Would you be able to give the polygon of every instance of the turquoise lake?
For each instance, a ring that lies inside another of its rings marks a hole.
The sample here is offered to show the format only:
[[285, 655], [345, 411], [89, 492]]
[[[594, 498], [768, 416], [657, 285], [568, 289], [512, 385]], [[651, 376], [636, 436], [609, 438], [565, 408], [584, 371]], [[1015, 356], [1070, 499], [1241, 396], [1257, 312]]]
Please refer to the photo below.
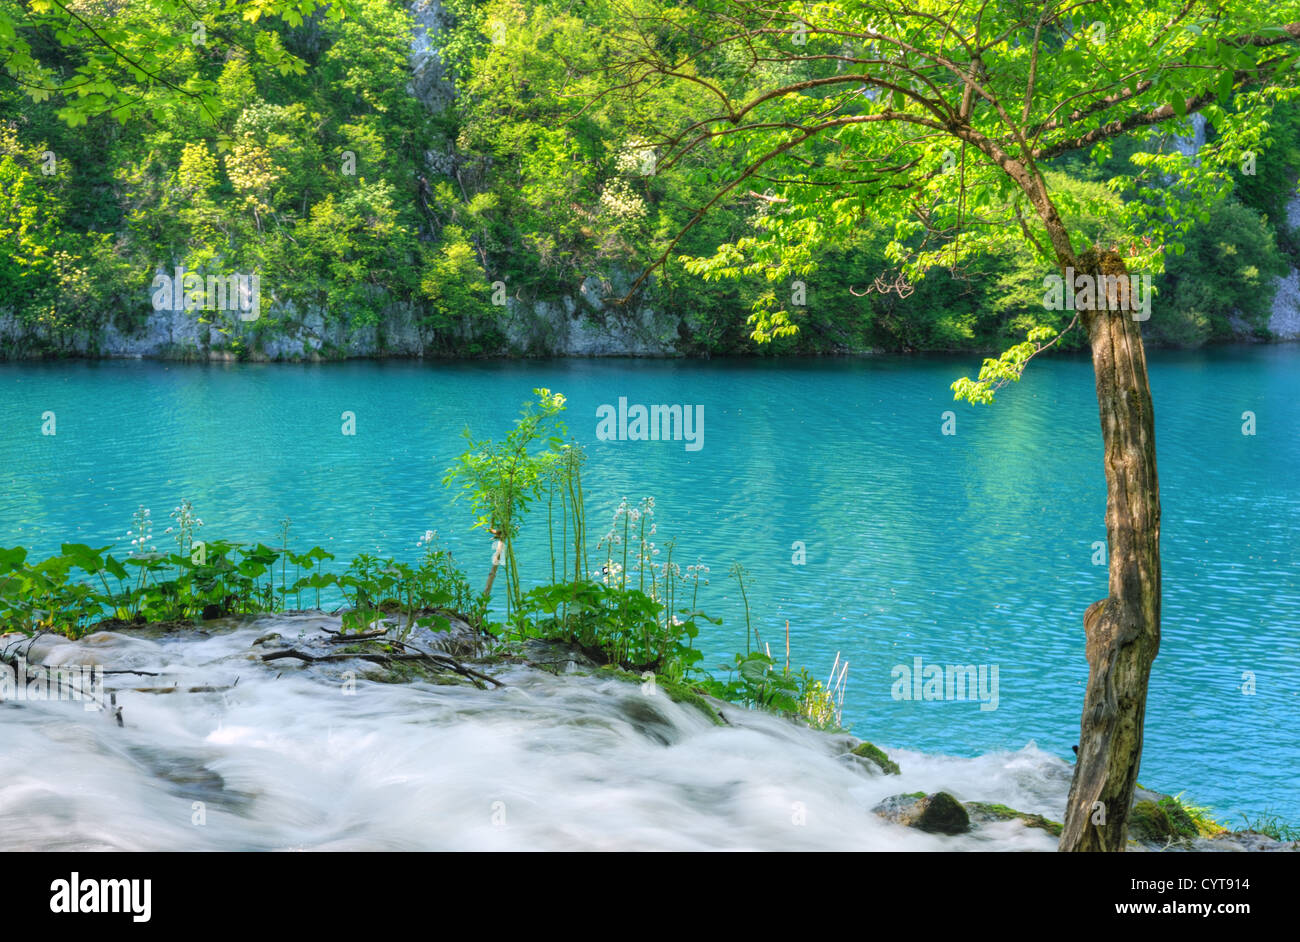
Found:
[[[1094, 563], [1094, 541], [1104, 541], [1105, 482], [1091, 364], [1082, 358], [1037, 363], [990, 408], [953, 404], [948, 384], [979, 369], [979, 357], [747, 361], [580, 360], [512, 362], [185, 365], [134, 361], [0, 365], [0, 546], [26, 545], [35, 556], [57, 552], [61, 542], [121, 543], [139, 504], [151, 508], [158, 549], [168, 549], [168, 512], [187, 497], [206, 523], [199, 536], [277, 543], [280, 519], [291, 517], [290, 545], [323, 545], [342, 560], [363, 551], [415, 559], [419, 536], [433, 528], [479, 586], [489, 566], [490, 545], [440, 479], [463, 445], [466, 424], [480, 437], [502, 436], [535, 386], [568, 396], [567, 425], [590, 454], [584, 477], [593, 554], [621, 498], [656, 497], [657, 545], [676, 537], [675, 562], [712, 567], [699, 607], [724, 621], [701, 636], [710, 666], [744, 647], [744, 618], [729, 566], [738, 560], [753, 574], [750, 600], [759, 633], [777, 654], [789, 619], [793, 661], [826, 678], [837, 653], [850, 662], [844, 717], [854, 733], [882, 745], [966, 756], [1036, 744], [1067, 759], [1077, 738], [1084, 681], [1082, 612], [1106, 591], [1106, 569]], [[1163, 641], [1152, 675], [1141, 783], [1211, 808], [1231, 824], [1268, 811], [1300, 824], [1300, 462], [1300, 347], [1151, 353], [1162, 503]], [[684, 441], [600, 441], [596, 409], [627, 403], [703, 406], [702, 448], [689, 451]], [[894, 699], [896, 665], [928, 664], [998, 667], [997, 709], [975, 701]], [[525, 526], [524, 583], [547, 576], [545, 503]], [[342, 435], [344, 411], [354, 413], [356, 435]], [[54, 412], [56, 435], [41, 434], [46, 412]], [[955, 413], [955, 435], [942, 434], [946, 410]], [[1255, 414], [1255, 435], [1242, 434], [1245, 412]]]

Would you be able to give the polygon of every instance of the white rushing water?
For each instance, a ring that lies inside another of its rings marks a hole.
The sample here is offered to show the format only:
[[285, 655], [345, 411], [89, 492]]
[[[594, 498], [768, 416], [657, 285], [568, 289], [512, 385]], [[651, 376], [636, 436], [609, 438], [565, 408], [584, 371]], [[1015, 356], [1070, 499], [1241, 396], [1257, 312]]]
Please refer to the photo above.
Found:
[[[599, 676], [557, 675], [515, 664], [485, 668], [507, 684], [501, 689], [356, 681], [354, 692], [291, 659], [263, 664], [256, 640], [274, 630], [290, 640], [325, 623], [321, 616], [263, 616], [230, 631], [155, 640], [105, 632], [77, 642], [42, 637], [32, 646], [29, 661], [156, 672], [158, 677], [110, 674], [124, 725], [77, 702], [0, 702], [0, 850], [668, 849], [1055, 850], [1055, 838], [1014, 821], [986, 824], [957, 837], [928, 834], [884, 821], [870, 810], [889, 795], [946, 790], [962, 800], [992, 801], [1059, 820], [1069, 785], [1069, 765], [1033, 747], [970, 759], [932, 756], [891, 748], [886, 735], [878, 741], [903, 768], [900, 776], [877, 775], [844, 754], [845, 738], [818, 733], [773, 716], [733, 708], [725, 714], [733, 725], [717, 727], [700, 711], [626, 681]], [[173, 686], [178, 693], [144, 693], [131, 688]]]

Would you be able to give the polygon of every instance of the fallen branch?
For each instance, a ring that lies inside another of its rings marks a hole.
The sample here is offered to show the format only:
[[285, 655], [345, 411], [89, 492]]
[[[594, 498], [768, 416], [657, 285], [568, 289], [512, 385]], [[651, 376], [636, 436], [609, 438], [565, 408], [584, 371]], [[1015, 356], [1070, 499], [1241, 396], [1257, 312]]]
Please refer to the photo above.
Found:
[[348, 635], [341, 633], [332, 633], [326, 639], [326, 643], [335, 644], [343, 644], [358, 641], [370, 640], [384, 637], [387, 633], [387, 628], [366, 633], [353, 635]]
[[179, 692], [192, 693], [223, 692], [234, 688], [234, 684], [221, 686], [211, 685], [202, 685], [186, 688], [176, 686], [164, 687], [137, 687], [129, 689], [135, 692], [154, 694], [162, 694]]
[[393, 662], [423, 662], [435, 667], [448, 669], [470, 679], [482, 690], [483, 685], [479, 681], [486, 681], [498, 687], [503, 687], [504, 683], [488, 675], [477, 672], [456, 661], [448, 656], [422, 652], [406, 654], [384, 654], [374, 653], [314, 655], [292, 649], [262, 655], [262, 661], [267, 662], [284, 658], [293, 658], [312, 663], [342, 661], [354, 659], [361, 659], [387, 667], [392, 666]]

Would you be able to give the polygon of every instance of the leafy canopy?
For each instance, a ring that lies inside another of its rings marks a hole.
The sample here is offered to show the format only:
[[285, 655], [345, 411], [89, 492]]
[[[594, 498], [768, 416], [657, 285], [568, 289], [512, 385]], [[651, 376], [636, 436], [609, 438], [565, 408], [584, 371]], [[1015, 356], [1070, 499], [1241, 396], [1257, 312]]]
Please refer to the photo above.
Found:
[[[618, 51], [613, 89], [636, 96], [671, 82], [692, 105], [693, 119], [665, 129], [661, 118], [643, 129], [661, 151], [660, 168], [689, 170], [693, 154], [704, 147], [729, 151], [742, 166], [699, 211], [697, 220], [726, 198], [757, 197], [752, 230], [705, 256], [679, 256], [689, 270], [711, 280], [761, 274], [774, 285], [814, 274], [827, 251], [848, 244], [863, 226], [890, 228], [886, 255], [894, 274], [863, 273], [864, 286], [912, 284], [936, 267], [959, 270], [980, 256], [1009, 250], [1030, 251], [1045, 269], [1062, 269], [1092, 244], [1078, 221], [1103, 216], [1129, 271], [1158, 273], [1168, 253], [1181, 254], [1183, 234], [1229, 193], [1244, 161], [1267, 145], [1272, 109], [1296, 98], [1300, 53], [1300, 3], [1239, 2], [1228, 5], [1170, 0], [1084, 3], [951, 0], [796, 2], [630, 0], [621, 30], [609, 45]], [[1055, 161], [1081, 151], [1103, 164], [1119, 139], [1142, 145], [1095, 191], [1059, 192], [1046, 177]], [[1056, 331], [1044, 323], [1030, 327], [1030, 339], [994, 362], [958, 394], [985, 401], [1000, 382], [1018, 378], [1025, 363]], [[759, 301], [750, 320], [755, 337], [766, 340], [795, 333], [800, 322], [773, 291]], [[1194, 158], [1174, 147], [1172, 135], [1191, 135], [1197, 113], [1217, 131]], [[682, 232], [667, 241], [659, 262], [672, 259]]]

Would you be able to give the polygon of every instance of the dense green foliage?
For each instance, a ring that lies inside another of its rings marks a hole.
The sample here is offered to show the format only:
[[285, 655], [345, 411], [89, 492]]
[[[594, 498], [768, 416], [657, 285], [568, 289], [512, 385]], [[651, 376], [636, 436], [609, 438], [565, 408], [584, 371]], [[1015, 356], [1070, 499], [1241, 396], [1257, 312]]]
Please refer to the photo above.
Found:
[[[67, 348], [60, 340], [79, 330], [92, 336], [108, 317], [127, 330], [150, 314], [150, 283], [157, 271], [259, 272], [264, 302], [256, 322], [202, 311], [233, 352], [247, 352], [314, 311], [328, 324], [379, 325], [395, 310], [410, 311], [432, 350], [459, 355], [507, 352], [503, 304], [572, 301], [581, 315], [603, 321], [627, 316], [615, 299], [746, 160], [744, 150], [706, 147], [669, 166], [647, 141], [651, 129], [682, 126], [699, 103], [673, 83], [643, 87], [634, 95], [606, 95], [612, 36], [629, 11], [605, 0], [580, 3], [454, 0], [443, 5], [453, 24], [435, 40], [456, 95], [448, 107], [428, 108], [410, 93], [412, 21], [403, 3], [365, 0], [318, 9], [312, 3], [260, 3], [257, 16], [235, 3], [202, 4], [203, 42], [193, 35], [197, 13], [174, 0], [116, 3], [77, 4], [77, 20], [55, 3], [0, 17], [0, 43], [20, 44], [0, 82], [0, 296], [34, 341], [11, 355]], [[1003, 345], [1042, 319], [1042, 263], [1015, 238], [937, 269], [908, 296], [870, 290], [877, 275], [893, 270], [893, 226], [869, 220], [826, 244], [814, 272], [772, 281], [760, 271], [720, 280], [673, 262], [652, 278], [639, 301], [683, 318], [678, 347], [687, 352], [980, 349]], [[1253, 175], [1237, 175], [1237, 190], [1207, 207], [1156, 281], [1163, 312], [1146, 326], [1150, 339], [1185, 345], [1229, 337], [1233, 326], [1264, 335], [1274, 277], [1298, 251], [1284, 218], [1300, 163], [1300, 118], [1286, 105], [1278, 108]], [[1137, 154], [1168, 147], [1168, 135], [1118, 143], [1095, 160], [1069, 155], [1054, 159], [1058, 193], [1079, 196], [1071, 224], [1105, 242], [1117, 234], [1095, 206], [1139, 198], [1101, 187]], [[706, 257], [755, 233], [772, 211], [775, 188], [754, 180], [714, 207], [675, 249], [682, 257]], [[801, 331], [765, 347], [754, 343], [748, 319], [754, 310], [789, 308]], [[732, 76], [750, 89], [819, 73], [824, 64], [777, 62]]]
[[402, 613], [409, 624], [433, 624], [429, 614], [442, 607], [462, 614], [475, 624], [483, 624], [487, 601], [471, 591], [463, 576], [454, 568], [449, 553], [430, 542], [417, 566], [367, 555], [357, 556], [342, 573], [330, 573], [321, 567], [335, 557], [318, 546], [299, 554], [286, 546], [274, 549], [261, 544], [241, 545], [219, 540], [189, 543], [176, 552], [159, 552], [153, 544], [148, 510], [138, 510], [129, 553], [120, 559], [109, 552], [111, 546], [95, 548], [82, 544], [64, 544], [60, 554], [38, 562], [28, 562], [25, 548], [0, 549], [0, 627], [23, 632], [52, 631], [73, 637], [119, 625], [155, 623], [187, 623], [224, 616], [301, 609], [305, 592], [312, 593], [318, 606], [322, 590], [339, 592], [348, 603], [345, 625], [361, 631], [383, 614]]

